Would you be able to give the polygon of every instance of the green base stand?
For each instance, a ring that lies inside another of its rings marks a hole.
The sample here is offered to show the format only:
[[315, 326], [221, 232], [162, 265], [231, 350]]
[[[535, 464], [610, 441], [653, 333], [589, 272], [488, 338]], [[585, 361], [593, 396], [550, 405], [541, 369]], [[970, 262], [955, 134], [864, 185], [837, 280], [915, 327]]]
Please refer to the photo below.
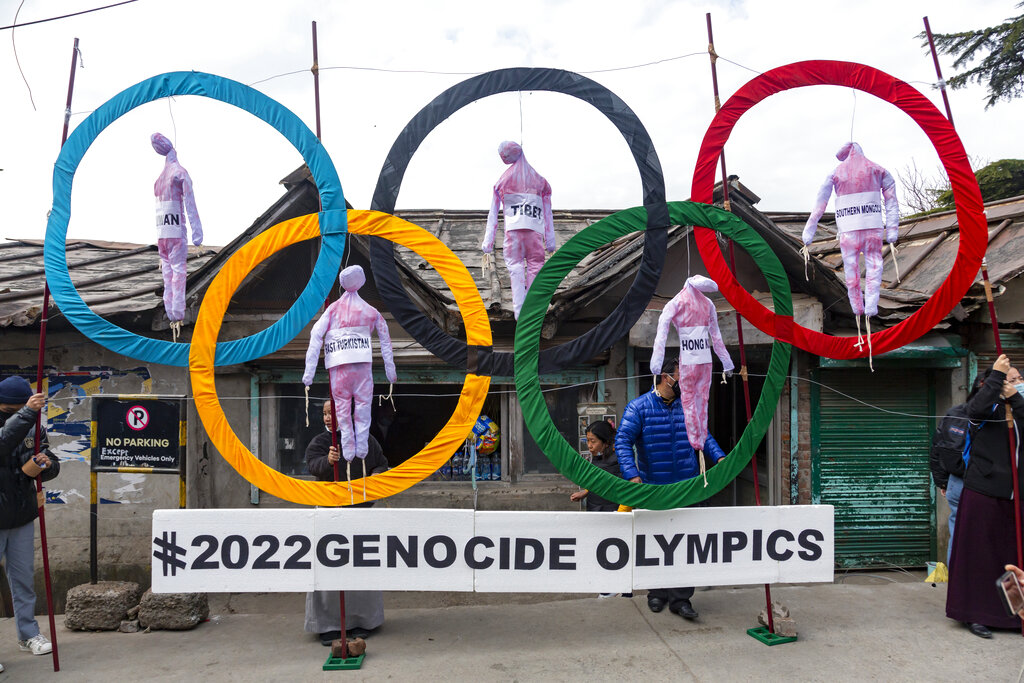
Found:
[[323, 671], [336, 670], [353, 670], [360, 669], [366, 654], [362, 654], [358, 656], [346, 658], [334, 657], [329, 655], [323, 666]]
[[769, 631], [767, 627], [763, 627], [751, 628], [746, 631], [748, 635], [769, 646], [793, 642], [797, 641], [797, 636], [780, 636]]

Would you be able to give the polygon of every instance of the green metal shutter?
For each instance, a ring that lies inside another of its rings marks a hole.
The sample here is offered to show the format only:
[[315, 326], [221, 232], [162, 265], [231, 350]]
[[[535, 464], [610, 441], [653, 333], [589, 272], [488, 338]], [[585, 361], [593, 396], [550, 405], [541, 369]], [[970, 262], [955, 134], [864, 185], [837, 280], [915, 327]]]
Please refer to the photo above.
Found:
[[934, 415], [934, 379], [928, 369], [880, 369], [873, 373], [865, 369], [821, 369], [816, 372], [818, 384], [812, 384], [812, 502], [835, 506], [836, 564], [842, 567], [865, 567], [882, 565], [921, 566], [935, 557], [935, 499], [928, 468], [928, 453], [935, 420], [926, 416]]

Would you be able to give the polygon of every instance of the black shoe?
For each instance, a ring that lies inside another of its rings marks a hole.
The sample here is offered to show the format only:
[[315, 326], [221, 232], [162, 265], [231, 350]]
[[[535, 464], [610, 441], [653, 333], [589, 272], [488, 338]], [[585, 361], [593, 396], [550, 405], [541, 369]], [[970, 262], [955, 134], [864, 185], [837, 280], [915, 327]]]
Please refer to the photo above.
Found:
[[651, 611], [655, 613], [661, 612], [667, 604], [667, 601], [663, 599], [655, 597], [654, 598], [648, 597], [648, 606]]
[[337, 640], [341, 638], [341, 631], [327, 631], [319, 634], [319, 638], [322, 645], [327, 646], [331, 646], [334, 640]]
[[992, 633], [986, 626], [979, 623], [968, 623], [965, 624], [970, 632], [975, 635], [982, 638], [988, 639], [992, 638]]
[[695, 619], [699, 616], [698, 612], [694, 609], [689, 601], [684, 601], [676, 608], [670, 608], [670, 611], [686, 619], [691, 620]]
[[367, 638], [371, 635], [371, 631], [359, 627], [355, 627], [346, 631], [346, 637], [349, 639], [361, 638], [365, 640]]

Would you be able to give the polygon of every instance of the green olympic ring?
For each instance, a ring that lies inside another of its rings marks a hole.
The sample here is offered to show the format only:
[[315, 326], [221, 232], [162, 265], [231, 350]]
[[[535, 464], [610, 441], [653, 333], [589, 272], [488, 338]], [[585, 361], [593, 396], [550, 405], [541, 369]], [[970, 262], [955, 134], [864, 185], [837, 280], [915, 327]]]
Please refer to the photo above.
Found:
[[[607, 499], [636, 508], [659, 510], [683, 507], [705, 500], [722, 489], [746, 467], [772, 420], [789, 368], [791, 345], [777, 340], [773, 342], [767, 377], [752, 418], [730, 454], [707, 472], [708, 486], [698, 477], [667, 485], [639, 484], [618, 478], [586, 461], [558, 431], [548, 412], [541, 390], [538, 371], [540, 333], [546, 311], [556, 288], [570, 271], [588, 254], [619, 237], [641, 229], [646, 224], [646, 212], [641, 206], [618, 212], [593, 224], [576, 234], [546, 262], [532, 283], [524, 301], [516, 328], [514, 353], [515, 383], [525, 423], [534, 440], [560, 473], [575, 483]], [[700, 225], [727, 235], [743, 247], [762, 271], [769, 284], [776, 316], [793, 318], [792, 296], [788, 278], [779, 260], [760, 236], [740, 218], [717, 207], [688, 201], [668, 202], [670, 216], [674, 225]]]

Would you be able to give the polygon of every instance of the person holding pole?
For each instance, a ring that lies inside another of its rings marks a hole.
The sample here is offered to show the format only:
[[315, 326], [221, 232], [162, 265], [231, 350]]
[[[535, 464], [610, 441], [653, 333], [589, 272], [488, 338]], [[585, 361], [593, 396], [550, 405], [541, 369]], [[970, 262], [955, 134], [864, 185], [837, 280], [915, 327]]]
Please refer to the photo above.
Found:
[[950, 583], [947, 593], [946, 616], [965, 624], [972, 634], [984, 638], [992, 638], [990, 628], [1020, 629], [1020, 619], [1016, 616], [1008, 616], [992, 586], [1007, 564], [1014, 563], [1017, 545], [1015, 509], [1019, 502], [1013, 498], [1012, 458], [1019, 458], [1019, 444], [1016, 453], [1010, 453], [1007, 428], [1018, 429], [1024, 418], [1024, 380], [1005, 354], [1000, 355], [986, 375], [980, 390], [967, 402], [967, 414], [971, 421], [983, 423], [972, 438], [970, 463], [964, 475], [964, 487], [957, 516], [950, 563]]
[[34, 455], [33, 431], [37, 415], [45, 403], [45, 394], [32, 392], [31, 385], [23, 377], [13, 376], [0, 381], [0, 555], [5, 563], [14, 609], [19, 648], [35, 655], [43, 655], [52, 652], [52, 644], [41, 632], [35, 618], [34, 567], [34, 524], [43, 502], [41, 493], [37, 495], [35, 484], [36, 476], [47, 482], [59, 475], [60, 465], [56, 456], [47, 449], [46, 434], [42, 432], [39, 453]]
[[[307, 593], [305, 613], [305, 631], [317, 634], [322, 645], [328, 646], [341, 637], [340, 626], [341, 617], [338, 591], [316, 591]], [[366, 638], [384, 622], [383, 595], [381, 591], [345, 591], [346, 603], [345, 622], [348, 638]], [[338, 448], [332, 445], [330, 400], [323, 403], [323, 418], [325, 431], [314, 437], [307, 446], [305, 455], [308, 471], [320, 481], [334, 481], [334, 467], [343, 455]], [[388, 463], [379, 444], [373, 436], [368, 435], [368, 454], [365, 459], [368, 475], [377, 474], [388, 470]], [[348, 472], [342, 468], [339, 473], [339, 480], [347, 481]], [[351, 507], [368, 507], [373, 505], [373, 501], [357, 503]]]

